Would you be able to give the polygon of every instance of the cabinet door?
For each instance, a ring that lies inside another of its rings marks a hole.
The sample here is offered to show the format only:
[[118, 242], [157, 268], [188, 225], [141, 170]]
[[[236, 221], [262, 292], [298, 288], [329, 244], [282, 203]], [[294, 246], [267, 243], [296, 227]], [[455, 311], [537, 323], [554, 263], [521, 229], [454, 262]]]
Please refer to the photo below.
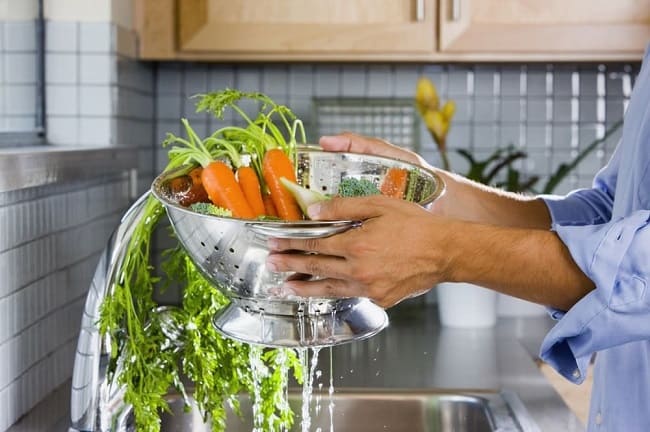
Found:
[[650, 0], [440, 0], [440, 50], [449, 53], [483, 53], [538, 54], [542, 57], [574, 60], [585, 59], [639, 59], [650, 40]]
[[323, 56], [337, 58], [352, 58], [365, 55], [394, 54], [405, 56], [413, 54], [433, 54], [436, 47], [436, 0], [177, 0], [177, 48], [180, 53], [217, 53], [235, 57], [240, 56], [260, 59], [269, 55], [281, 58], [306, 58]]

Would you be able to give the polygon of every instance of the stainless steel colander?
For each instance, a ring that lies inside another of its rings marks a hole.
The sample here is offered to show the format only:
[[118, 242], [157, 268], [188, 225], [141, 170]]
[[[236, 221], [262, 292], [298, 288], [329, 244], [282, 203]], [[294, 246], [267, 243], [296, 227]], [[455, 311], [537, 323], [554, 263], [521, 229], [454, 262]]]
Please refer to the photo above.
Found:
[[[251, 343], [273, 346], [329, 346], [370, 337], [385, 327], [388, 321], [385, 312], [367, 299], [351, 298], [346, 299], [278, 297], [278, 288], [291, 273], [272, 273], [266, 269], [267, 241], [269, 237], [294, 238], [326, 237], [353, 228], [359, 221], [297, 221], [291, 222], [247, 220], [198, 214], [174, 202], [167, 191], [167, 182], [179, 174], [173, 171], [161, 174], [152, 184], [152, 193], [163, 203], [178, 238], [192, 260], [206, 278], [217, 286], [233, 302], [214, 319], [217, 329], [229, 337]], [[410, 172], [407, 188], [411, 200], [425, 206], [430, 204], [443, 193], [444, 183], [434, 172], [398, 160], [359, 154], [325, 152], [311, 147], [298, 150], [297, 177], [299, 184], [327, 193], [335, 193], [342, 179], [350, 177], [367, 179], [380, 185], [390, 168], [403, 168]]]

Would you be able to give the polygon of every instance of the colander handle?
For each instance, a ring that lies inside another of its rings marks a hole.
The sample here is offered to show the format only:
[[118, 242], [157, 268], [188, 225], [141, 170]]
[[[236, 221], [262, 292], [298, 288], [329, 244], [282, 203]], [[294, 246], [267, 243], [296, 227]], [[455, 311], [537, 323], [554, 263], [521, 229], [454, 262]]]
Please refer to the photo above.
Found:
[[349, 229], [357, 227], [361, 225], [361, 221], [337, 221], [335, 222], [326, 222], [320, 223], [316, 222], [312, 224], [292, 224], [280, 223], [276, 224], [262, 223], [248, 223], [247, 226], [253, 232], [267, 237], [282, 238], [319, 238], [326, 237], [343, 232]]

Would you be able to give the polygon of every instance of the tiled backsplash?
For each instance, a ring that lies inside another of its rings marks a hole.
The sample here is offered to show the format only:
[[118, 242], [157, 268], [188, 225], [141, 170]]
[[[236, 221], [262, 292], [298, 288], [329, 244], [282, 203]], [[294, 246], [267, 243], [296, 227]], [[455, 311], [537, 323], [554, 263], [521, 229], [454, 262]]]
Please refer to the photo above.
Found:
[[[457, 110], [448, 139], [450, 149], [468, 148], [479, 158], [488, 156], [498, 147], [512, 144], [527, 152], [528, 158], [519, 166], [524, 173], [544, 177], [552, 173], [559, 163], [568, 161], [593, 140], [603, 136], [608, 127], [621, 119], [638, 69], [638, 64], [586, 65], [545, 64], [511, 65], [350, 65], [313, 64], [275, 65], [218, 65], [164, 63], [157, 66], [156, 111], [156, 136], [159, 144], [167, 132], [179, 133], [179, 118], [187, 116], [200, 134], [205, 134], [224, 123], [195, 112], [192, 95], [226, 87], [265, 92], [277, 101], [289, 105], [305, 123], [309, 140], [317, 141], [317, 119], [313, 117], [313, 103], [316, 98], [413, 98], [418, 76], [428, 76], [438, 87], [442, 100], [450, 98], [456, 102]], [[594, 173], [605, 163], [620, 135], [620, 131], [610, 138], [601, 149], [592, 153], [555, 192], [565, 192], [576, 187], [588, 186]], [[428, 161], [438, 165], [438, 153], [424, 126], [419, 122], [420, 142], [413, 144]], [[462, 160], [452, 152], [452, 166], [461, 173], [467, 168]], [[158, 170], [164, 166], [165, 153], [158, 147]], [[224, 121], [234, 121], [228, 115]]]
[[5, 430], [44, 396], [52, 391], [70, 377], [83, 305], [91, 278], [107, 239], [128, 205], [129, 195], [129, 181], [123, 174], [89, 181], [52, 185], [10, 192], [0, 193], [0, 365], [0, 432]]

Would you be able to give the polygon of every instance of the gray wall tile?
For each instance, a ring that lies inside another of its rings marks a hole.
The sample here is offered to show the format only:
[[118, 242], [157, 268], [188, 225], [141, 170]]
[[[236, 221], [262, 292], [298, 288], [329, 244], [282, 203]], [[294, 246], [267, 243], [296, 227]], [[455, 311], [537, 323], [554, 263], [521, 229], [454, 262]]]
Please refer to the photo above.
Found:
[[99, 84], [103, 85], [110, 84], [115, 82], [117, 73], [115, 60], [113, 55], [106, 53], [108, 54], [83, 54], [79, 57], [80, 67], [80, 82], [83, 84]]
[[342, 93], [349, 97], [361, 97], [368, 94], [367, 87], [367, 81], [366, 70], [364, 66], [356, 65], [346, 65], [342, 67], [341, 76]]
[[316, 97], [335, 97], [340, 96], [341, 92], [340, 75], [340, 69], [338, 66], [328, 65], [316, 65], [314, 70], [315, 78], [314, 93]]
[[80, 100], [79, 110], [82, 116], [110, 116], [112, 113], [113, 93], [114, 89], [109, 86], [96, 86], [82, 86], [79, 88]]
[[506, 68], [501, 71], [500, 87], [502, 96], [517, 96], [521, 95], [521, 70], [517, 68]]
[[192, 67], [185, 71], [184, 75], [183, 86], [184, 94], [189, 97], [198, 94], [206, 93], [208, 90], [208, 77], [206, 68], [201, 65], [192, 65]]
[[420, 70], [415, 65], [399, 65], [394, 67], [395, 75], [395, 88], [394, 97], [414, 97], [417, 80], [421, 74]]
[[75, 54], [49, 53], [46, 57], [46, 80], [48, 84], [72, 84], [77, 83], [79, 77], [78, 70], [78, 56]]
[[475, 94], [478, 96], [493, 96], [498, 94], [497, 89], [497, 84], [499, 81], [496, 69], [492, 68], [479, 67], [476, 71], [474, 76], [475, 88]]
[[310, 65], [305, 65], [299, 64], [289, 66], [289, 95], [297, 97], [311, 96], [313, 93], [313, 67]]
[[393, 75], [390, 66], [385, 66], [379, 65], [369, 69], [367, 78], [368, 94], [378, 97], [391, 97], [394, 93], [394, 84]]
[[500, 100], [500, 113], [499, 113], [501, 121], [506, 122], [519, 122], [525, 119], [526, 115], [525, 108], [525, 103], [522, 108], [522, 101], [520, 98], [516, 98], [508, 97]]
[[75, 116], [79, 114], [79, 102], [78, 87], [73, 85], [48, 85], [46, 89], [47, 112], [51, 115]]
[[114, 46], [113, 39], [113, 27], [111, 23], [107, 22], [81, 22], [79, 30], [80, 34], [80, 50], [85, 53], [104, 53], [113, 51]]
[[36, 48], [36, 27], [34, 21], [6, 21], [4, 24], [4, 48], [6, 51], [35, 52]]
[[21, 85], [15, 84], [5, 87], [5, 96], [9, 102], [5, 107], [5, 113], [9, 115], [28, 115], [35, 116], [36, 87], [33, 85]]
[[[287, 66], [283, 65], [271, 65], [269, 66], [264, 66], [262, 73], [262, 84], [261, 91], [272, 98], [287, 97], [289, 93], [288, 83], [289, 81], [289, 71]], [[210, 88], [215, 90], [222, 87], [214, 87]]]
[[76, 52], [79, 48], [79, 42], [78, 29], [79, 25], [77, 22], [57, 21], [46, 21], [46, 37], [45, 39], [47, 52]]
[[36, 55], [32, 53], [8, 53], [4, 55], [4, 66], [5, 70], [4, 77], [6, 83], [13, 84], [32, 84], [36, 82]]
[[499, 104], [497, 99], [489, 98], [477, 98], [474, 102], [474, 121], [482, 123], [494, 123], [498, 119], [499, 113]]

